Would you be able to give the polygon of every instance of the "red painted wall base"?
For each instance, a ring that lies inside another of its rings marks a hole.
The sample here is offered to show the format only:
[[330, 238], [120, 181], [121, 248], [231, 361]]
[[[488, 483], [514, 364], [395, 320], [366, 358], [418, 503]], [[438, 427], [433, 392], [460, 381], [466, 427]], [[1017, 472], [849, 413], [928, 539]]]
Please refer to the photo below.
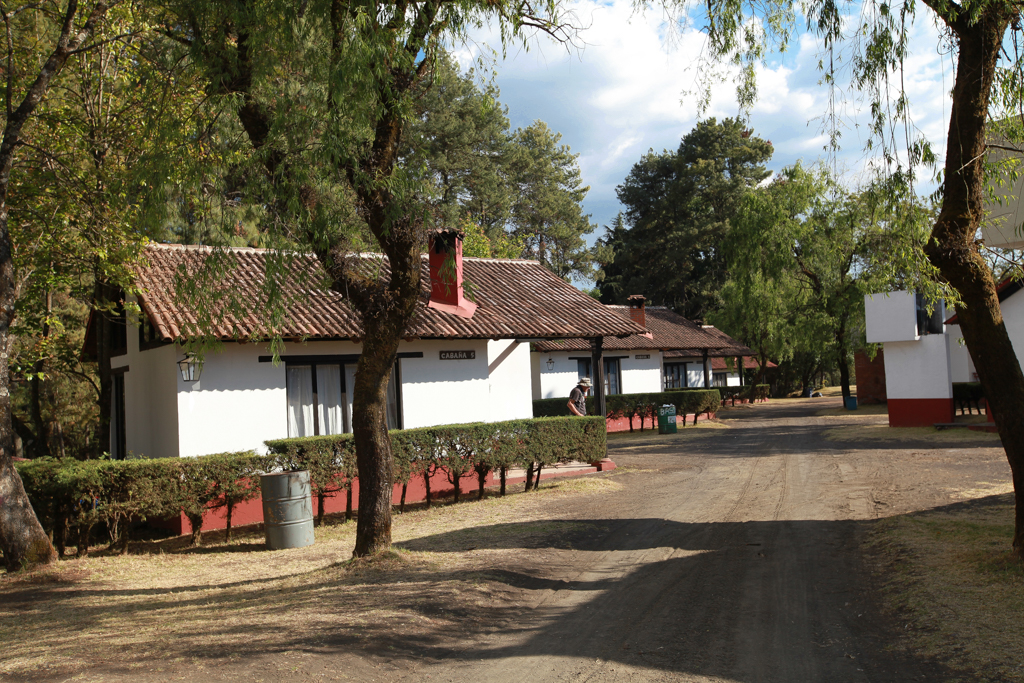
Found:
[[[617, 465], [606, 457], [598, 463], [562, 469], [544, 467], [541, 472], [541, 480], [558, 477], [573, 476], [613, 470]], [[236, 506], [232, 514], [232, 527], [263, 522], [262, 503], [258, 493], [256, 498]], [[178, 535], [189, 533], [191, 528], [187, 517], [183, 514], [178, 517], [159, 520], [150, 520], [151, 525]], [[454, 487], [444, 472], [437, 472], [431, 478], [431, 501], [453, 495]], [[406, 503], [417, 503], [426, 499], [426, 488], [423, 476], [418, 476], [411, 479], [406, 488]], [[203, 531], [224, 529], [227, 525], [225, 509], [208, 510], [204, 516]], [[474, 499], [477, 495], [478, 481], [475, 472], [460, 479], [461, 500]], [[329, 514], [344, 513], [347, 505], [346, 492], [342, 491], [324, 501], [325, 513]], [[400, 503], [402, 490], [401, 483], [394, 486], [392, 502], [396, 507]], [[359, 487], [357, 478], [353, 483], [353, 511], [358, 509]], [[485, 481], [485, 487], [495, 486], [499, 483], [496, 475], [490, 472]], [[509, 485], [525, 481], [525, 476], [511, 476], [505, 481]], [[312, 496], [312, 506], [314, 517], [317, 513], [317, 499]]]
[[889, 398], [887, 402], [889, 422], [889, 427], [930, 427], [937, 423], [953, 423], [955, 408], [953, 399], [932, 399], [928, 398], [910, 399], [897, 399]]

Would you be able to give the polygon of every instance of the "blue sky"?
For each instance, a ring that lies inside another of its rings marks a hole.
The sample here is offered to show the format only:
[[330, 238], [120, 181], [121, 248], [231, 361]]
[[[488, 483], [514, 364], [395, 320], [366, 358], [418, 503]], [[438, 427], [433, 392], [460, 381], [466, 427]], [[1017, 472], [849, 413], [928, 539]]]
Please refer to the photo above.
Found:
[[[584, 205], [599, 227], [594, 236], [600, 235], [620, 209], [614, 189], [647, 150], [673, 149], [698, 120], [697, 96], [686, 92], [695, 88], [694, 69], [703, 46], [703, 35], [693, 30], [680, 36], [665, 27], [659, 11], [638, 15], [627, 0], [607, 2], [574, 2], [573, 7], [585, 29], [579, 36], [586, 45], [582, 51], [568, 53], [564, 47], [540, 38], [526, 51], [510, 47], [507, 57], [491, 63], [513, 127], [526, 126], [538, 118], [563, 135], [562, 142], [578, 153], [584, 183], [592, 187]], [[769, 66], [758, 70], [760, 99], [749, 117], [755, 133], [773, 142], [776, 154], [769, 168], [777, 170], [802, 158], [808, 164], [824, 156], [825, 136], [820, 132], [822, 114], [827, 110], [827, 90], [818, 84], [819, 47], [811, 36], [799, 36], [785, 55], [773, 57]], [[940, 157], [943, 152], [953, 70], [949, 55], [939, 54], [937, 32], [927, 11], [920, 11], [913, 29], [912, 50], [904, 82], [911, 102], [914, 125], [931, 140]], [[849, 97], [843, 109], [846, 126], [837, 166], [845, 171], [852, 186], [869, 161], [864, 151], [863, 117], [855, 97]], [[501, 51], [495, 31], [481, 31], [473, 36], [474, 42], [454, 51], [465, 67], [490, 48]], [[715, 86], [711, 105], [705, 116], [725, 117], [739, 114], [732, 82]]]

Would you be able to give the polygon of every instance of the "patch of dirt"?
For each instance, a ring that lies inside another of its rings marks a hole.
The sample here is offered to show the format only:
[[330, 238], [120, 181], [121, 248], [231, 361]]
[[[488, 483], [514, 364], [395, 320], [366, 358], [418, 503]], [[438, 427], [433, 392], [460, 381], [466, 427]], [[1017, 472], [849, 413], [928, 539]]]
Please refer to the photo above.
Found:
[[289, 551], [265, 552], [254, 529], [243, 530], [233, 545], [218, 543], [202, 552], [187, 552], [171, 542], [149, 542], [127, 557], [93, 557], [60, 563], [57, 580], [0, 579], [0, 680], [25, 681], [134, 681], [194, 680], [563, 681], [943, 681], [968, 674], [970, 661], [891, 648], [906, 624], [884, 608], [877, 578], [861, 549], [877, 525], [993, 490], [1009, 473], [998, 442], [923, 438], [879, 431], [862, 417], [818, 417], [816, 411], [840, 407], [837, 398], [778, 401], [722, 411], [719, 421], [663, 436], [651, 431], [609, 438], [609, 455], [620, 467], [610, 473], [544, 481], [541, 491], [461, 503], [395, 515], [393, 554], [372, 560], [349, 561], [356, 525], [333, 518], [317, 531], [316, 546]]

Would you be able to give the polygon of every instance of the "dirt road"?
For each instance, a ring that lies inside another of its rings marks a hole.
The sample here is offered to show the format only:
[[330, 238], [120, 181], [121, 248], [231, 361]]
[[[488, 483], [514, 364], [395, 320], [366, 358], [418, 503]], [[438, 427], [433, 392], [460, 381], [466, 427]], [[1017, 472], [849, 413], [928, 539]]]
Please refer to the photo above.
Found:
[[503, 580], [521, 585], [525, 601], [521, 615], [461, 648], [423, 652], [433, 663], [416, 665], [395, 679], [470, 681], [727, 681], [747, 682], [944, 680], [947, 675], [938, 665], [886, 650], [894, 636], [894, 625], [880, 614], [874, 583], [862, 557], [861, 542], [869, 519], [949, 502], [956, 481], [1006, 479], [1008, 467], [997, 449], [938, 448], [908, 442], [895, 449], [875, 450], [823, 439], [823, 432], [849, 419], [813, 417], [827, 402], [759, 406], [722, 414], [729, 429], [705, 430], [696, 435], [614, 440], [609, 455], [622, 466], [634, 468], [622, 493], [602, 499], [602, 509], [582, 518], [576, 502], [551, 511], [551, 520], [568, 519], [556, 547], [524, 555], [524, 565]]
[[720, 414], [721, 423], [665, 436], [650, 433], [610, 437], [609, 452], [621, 469], [530, 493], [411, 512], [396, 519], [396, 546], [410, 551], [364, 565], [339, 562], [351, 553], [352, 524], [323, 527], [311, 548], [269, 554], [252, 528], [235, 544], [174, 552], [143, 545], [126, 557], [101, 556], [63, 562], [54, 576], [16, 578], [0, 589], [0, 681], [55, 683], [66, 681], [156, 683], [166, 681], [486, 681], [674, 681], [755, 683], [943, 681], [954, 679], [942, 666], [892, 646], [911, 625], [881, 611], [877, 570], [863, 543], [879, 519], [985, 496], [1010, 478], [997, 437], [961, 433], [887, 429], [884, 415], [820, 411], [841, 406], [837, 399], [822, 399], [743, 406]]

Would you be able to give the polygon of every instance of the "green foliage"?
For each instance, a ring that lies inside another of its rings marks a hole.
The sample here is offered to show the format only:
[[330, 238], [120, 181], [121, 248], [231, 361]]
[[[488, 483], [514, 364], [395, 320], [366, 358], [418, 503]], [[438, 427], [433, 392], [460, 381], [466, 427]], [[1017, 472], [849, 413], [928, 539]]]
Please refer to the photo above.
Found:
[[608, 230], [601, 243], [612, 253], [605, 253], [601, 280], [602, 302], [623, 304], [630, 294], [643, 294], [651, 304], [667, 305], [689, 319], [702, 320], [723, 304], [721, 289], [728, 271], [721, 249], [743, 195], [770, 175], [764, 164], [772, 158], [772, 144], [754, 135], [740, 119], [725, 119], [720, 122], [712, 118], [700, 122], [683, 138], [676, 152], [648, 153], [632, 169], [616, 193], [626, 209]]
[[713, 317], [714, 323], [756, 350], [763, 367], [768, 358], [780, 363], [800, 361], [803, 385], [817, 372], [838, 367], [845, 395], [849, 395], [850, 357], [853, 349], [863, 344], [864, 295], [883, 290], [899, 275], [904, 283], [917, 281], [915, 275], [898, 270], [907, 260], [896, 255], [920, 250], [925, 238], [928, 213], [912, 202], [904, 202], [903, 211], [918, 220], [893, 224], [888, 206], [894, 199], [873, 188], [861, 193], [850, 193], [822, 168], [807, 169], [799, 164], [785, 169], [772, 184], [749, 192], [741, 202], [724, 249], [731, 277], [723, 289], [725, 305]]
[[564, 278], [594, 279], [593, 253], [584, 240], [596, 227], [582, 211], [581, 204], [590, 187], [582, 185], [576, 154], [572, 154], [568, 146], [558, 144], [562, 135], [552, 131], [540, 120], [525, 128], [517, 130], [512, 136], [508, 172], [512, 185], [513, 197], [511, 234], [525, 243], [524, 256], [531, 256]]

